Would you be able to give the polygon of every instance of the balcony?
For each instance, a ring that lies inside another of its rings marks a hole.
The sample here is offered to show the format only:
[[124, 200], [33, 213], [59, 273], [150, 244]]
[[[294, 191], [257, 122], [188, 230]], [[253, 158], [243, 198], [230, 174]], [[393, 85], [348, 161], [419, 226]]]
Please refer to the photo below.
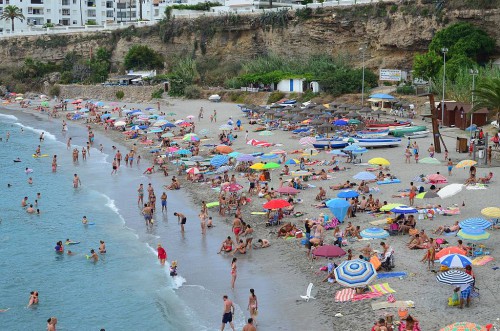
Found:
[[44, 4], [44, 1], [42, 0], [31, 0], [31, 4]]
[[92, 1], [88, 1], [87, 3], [87, 7], [96, 7], [96, 2]]

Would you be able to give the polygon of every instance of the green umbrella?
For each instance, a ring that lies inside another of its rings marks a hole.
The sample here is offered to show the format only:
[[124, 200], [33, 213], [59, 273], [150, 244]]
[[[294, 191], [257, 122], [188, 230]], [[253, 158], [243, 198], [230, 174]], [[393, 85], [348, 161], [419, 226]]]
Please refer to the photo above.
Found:
[[49, 102], [47, 101], [43, 101], [42, 103], [41, 101], [41, 106], [44, 107], [49, 107]]
[[350, 119], [348, 122], [348, 124], [355, 124], [353, 125], [361, 124], [361, 121], [356, 119]]
[[424, 158], [420, 159], [418, 163], [425, 164], [441, 164], [441, 163], [438, 159], [430, 157], [426, 157]]
[[173, 116], [178, 115], [176, 113], [172, 112], [171, 112], [166, 115], [171, 116]]
[[272, 162], [268, 163], [267, 163], [261, 168], [266, 169], [272, 169], [279, 168], [280, 166], [279, 164]]

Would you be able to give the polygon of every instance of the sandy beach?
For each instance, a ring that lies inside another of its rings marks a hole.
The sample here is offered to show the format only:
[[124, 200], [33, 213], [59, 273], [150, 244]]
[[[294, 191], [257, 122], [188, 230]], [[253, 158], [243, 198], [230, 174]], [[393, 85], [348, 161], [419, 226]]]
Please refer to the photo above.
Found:
[[[309, 258], [300, 238], [285, 239], [276, 237], [277, 227], [266, 227], [264, 216], [250, 213], [262, 211], [264, 200], [253, 195], [251, 203], [243, 208], [243, 219], [255, 229], [254, 244], [258, 238], [267, 239], [272, 243], [270, 248], [250, 251], [245, 255], [235, 255], [246, 264], [238, 278], [235, 292], [230, 292], [228, 281], [210, 281], [214, 290], [232, 295], [240, 306], [246, 308], [248, 289], [255, 287], [259, 298], [258, 330], [369, 330], [378, 318], [391, 314], [397, 319], [397, 307], [373, 311], [371, 303], [386, 302], [386, 296], [353, 302], [335, 302], [335, 293], [345, 288], [335, 283], [322, 282], [327, 273], [319, 270], [329, 262], [339, 263], [346, 260], [346, 256], [330, 260]], [[463, 309], [448, 306], [448, 298], [453, 294], [453, 286], [438, 283], [435, 272], [427, 271], [427, 265], [420, 261], [426, 249], [411, 250], [406, 247], [411, 238], [407, 235], [391, 236], [383, 240], [395, 249], [395, 272], [405, 272], [406, 276], [375, 280], [372, 284], [388, 283], [394, 291], [393, 296], [399, 301], [413, 301], [415, 306], [408, 311], [420, 321], [421, 330], [436, 330], [458, 321], [468, 321], [485, 325], [499, 318], [500, 296], [498, 261], [500, 254], [496, 247], [500, 242], [499, 230], [489, 230], [491, 238], [483, 242], [485, 249], [494, 260], [483, 265], [473, 265], [477, 286], [480, 290], [480, 299], [473, 299], [471, 306]], [[296, 204], [294, 210], [305, 214], [300, 217], [287, 216], [282, 222], [291, 222], [303, 230], [305, 219], [317, 219], [320, 212], [332, 216], [330, 210], [313, 207], [319, 186], [327, 189], [326, 200], [336, 197], [338, 192], [327, 188], [348, 180], [357, 182], [351, 177], [369, 167], [367, 160], [374, 157], [383, 157], [390, 161], [390, 172], [402, 181], [398, 184], [384, 185], [369, 184], [380, 189], [373, 192], [373, 197], [391, 203], [408, 204], [408, 197], [394, 198], [398, 191], [410, 188], [410, 182], [417, 176], [439, 172], [447, 177], [449, 183], [464, 183], [468, 176], [468, 169], [453, 169], [453, 176], [448, 176], [443, 153], [435, 156], [441, 161], [440, 165], [418, 164], [412, 159], [410, 164], [405, 164], [405, 140], [399, 147], [368, 150], [362, 157], [362, 163], [353, 165], [340, 158], [340, 167], [348, 167], [345, 171], [329, 173], [331, 179], [310, 181], [311, 186], [297, 194], [303, 203]], [[262, 136], [252, 131], [258, 126], [249, 125], [244, 113], [233, 103], [213, 103], [203, 100], [186, 100], [170, 99], [168, 106], [162, 106], [161, 111], [177, 113], [168, 120], [186, 119], [187, 115], [193, 115], [197, 131], [208, 128], [210, 139], [202, 143], [218, 144], [219, 125], [226, 124], [231, 116], [234, 121], [241, 119], [242, 129], [231, 147], [241, 153], [267, 152], [279, 148], [288, 152], [302, 148], [297, 136], [288, 131], [274, 130], [272, 135]], [[478, 167], [477, 175], [482, 178], [491, 170], [494, 175], [492, 183], [482, 189], [467, 189], [447, 199], [416, 199], [415, 205], [440, 204], [444, 207], [459, 208], [460, 214], [451, 216], [437, 215], [431, 219], [418, 219], [416, 229], [425, 230], [429, 237], [446, 239], [451, 247], [457, 244], [458, 237], [431, 234], [437, 227], [474, 217], [481, 217], [481, 210], [486, 207], [500, 207], [500, 190], [497, 179], [500, 174], [497, 163], [490, 168]], [[185, 205], [196, 212], [203, 201], [218, 201], [218, 192], [211, 189], [209, 183], [190, 183], [185, 180], [185, 175], [179, 175], [182, 193], [169, 191], [169, 199], [182, 198], [185, 194], [191, 200]], [[231, 234], [232, 216], [219, 216], [215, 208], [208, 211], [217, 226], [206, 235], [222, 239]], [[455, 151], [456, 137], [467, 135], [454, 128], [443, 128], [442, 133], [454, 164], [469, 158], [468, 154], [460, 154]], [[356, 218], [346, 218], [340, 228], [344, 229], [348, 221], [364, 229], [375, 226], [371, 222], [385, 218], [390, 215], [357, 212]], [[90, 124], [93, 130], [108, 137], [117, 143], [131, 148], [134, 141], [124, 139], [123, 133], [113, 130], [104, 130], [102, 125]], [[370, 243], [374, 249], [380, 249], [380, 239], [349, 242], [343, 249], [351, 249], [355, 258], [361, 254], [360, 249]], [[168, 178], [159, 173], [150, 176], [151, 180], [168, 186], [176, 167], [170, 163]], [[271, 147], [258, 147], [245, 144], [245, 130], [250, 139], [264, 140], [275, 145]], [[422, 158], [429, 155], [426, 151], [432, 142], [432, 136], [417, 140]], [[278, 189], [280, 180], [280, 169], [271, 170], [270, 187]], [[305, 303], [301, 298], [310, 282], [314, 284], [313, 293], [315, 299]], [[139, 147], [139, 153], [143, 159], [142, 170], [151, 163], [149, 149]], [[259, 289], [252, 281], [254, 275], [265, 276], [269, 283]], [[231, 257], [217, 255], [212, 260], [226, 267]], [[311, 158], [315, 160], [330, 160], [332, 155], [322, 151]], [[148, 107], [156, 108], [156, 104], [128, 104], [127, 108], [144, 109]], [[248, 180], [236, 172], [237, 182], [247, 190]], [[12, 111], [34, 112], [33, 108], [22, 109], [17, 105], [6, 105]], [[333, 231], [327, 231], [324, 244], [333, 244]], [[219, 314], [221, 302], [214, 302], [208, 308]], [[200, 121], [196, 118], [200, 107], [204, 107], [204, 118]], [[329, 166], [307, 166], [317, 172], [323, 169], [328, 170]], [[217, 110], [217, 123], [212, 123], [209, 116]], [[200, 147], [200, 155], [206, 156], [210, 148]], [[431, 126], [417, 118], [414, 124]], [[177, 260], [182, 260], [182, 252], [176, 252]], [[286, 159], [301, 157], [290, 153]], [[429, 184], [415, 183], [429, 189]], [[290, 165], [290, 170], [298, 170], [297, 166]], [[48, 121], [63, 122], [61, 118]], [[439, 271], [439, 262], [433, 269]], [[136, 195], [133, 190], [125, 194]], [[286, 180], [292, 176], [282, 176]]]

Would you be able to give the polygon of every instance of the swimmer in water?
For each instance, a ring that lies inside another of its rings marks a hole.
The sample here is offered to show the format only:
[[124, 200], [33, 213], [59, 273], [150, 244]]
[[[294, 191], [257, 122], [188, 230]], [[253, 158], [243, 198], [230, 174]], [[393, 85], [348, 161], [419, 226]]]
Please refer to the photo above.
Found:
[[32, 204], [30, 204], [28, 208], [27, 207], [26, 212], [31, 214], [35, 212], [35, 211]]
[[14, 158], [14, 162], [21, 162], [21, 160], [18, 156], [15, 160]]
[[29, 177], [27, 181], [28, 184], [31, 185], [33, 184], [33, 180], [32, 177]]
[[73, 186], [74, 188], [78, 188], [79, 185], [81, 185], [81, 181], [78, 176], [77, 174], [74, 174], [73, 182]]
[[37, 199], [41, 199], [41, 193], [37, 193]]
[[87, 216], [83, 216], [82, 221], [81, 220], [82, 224], [86, 225], [87, 223], [88, 225], [88, 221], [86, 217]]
[[38, 292], [36, 291], [31, 291], [30, 294], [29, 302], [27, 306], [28, 307], [29, 307], [35, 304], [38, 304]]
[[33, 170], [29, 168], [25, 168], [25, 173], [28, 174], [33, 172]]
[[94, 263], [98, 262], [99, 258], [99, 256], [95, 253], [94, 249], [90, 249], [92, 250], [90, 251], [91, 255], [87, 257], [89, 258], [87, 259], [92, 259]]
[[26, 195], [22, 200], [21, 205], [22, 207], [26, 207], [27, 205], [28, 198]]
[[100, 244], [99, 249], [100, 254], [105, 254], [106, 252], [106, 246], [104, 241], [102, 240], [100, 240]]
[[70, 250], [68, 250], [67, 253], [67, 255], [71, 255], [69, 256], [74, 255], [76, 254]]

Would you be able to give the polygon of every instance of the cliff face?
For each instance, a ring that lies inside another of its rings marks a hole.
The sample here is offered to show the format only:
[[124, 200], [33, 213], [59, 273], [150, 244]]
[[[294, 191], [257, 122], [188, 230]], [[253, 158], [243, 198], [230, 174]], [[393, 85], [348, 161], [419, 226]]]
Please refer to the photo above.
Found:
[[390, 68], [411, 69], [414, 53], [425, 51], [434, 33], [448, 24], [458, 21], [467, 21], [484, 29], [499, 42], [500, 40], [500, 8], [481, 10], [463, 9], [435, 11], [433, 5], [421, 6], [383, 3], [374, 5], [335, 9], [328, 8], [310, 11], [290, 12], [284, 15], [270, 17], [269, 15], [241, 16], [234, 15], [218, 19], [204, 18], [188, 21], [173, 19], [160, 26], [120, 31], [67, 35], [51, 35], [32, 37], [22, 37], [3, 40], [0, 44], [0, 70], [19, 65], [26, 57], [47, 61], [61, 61], [67, 52], [74, 51], [88, 57], [91, 51], [101, 46], [107, 47], [113, 51], [113, 64], [118, 68], [130, 46], [134, 44], [145, 44], [163, 53], [168, 61], [174, 57], [192, 54], [198, 57], [208, 56], [218, 59], [219, 63], [227, 63], [233, 61], [246, 61], [258, 54], [274, 53], [301, 56], [327, 52], [333, 54], [353, 54], [351, 60], [354, 65], [360, 65], [362, 59], [358, 48], [364, 44], [368, 46], [365, 59], [367, 67], [376, 68], [385, 67]]

